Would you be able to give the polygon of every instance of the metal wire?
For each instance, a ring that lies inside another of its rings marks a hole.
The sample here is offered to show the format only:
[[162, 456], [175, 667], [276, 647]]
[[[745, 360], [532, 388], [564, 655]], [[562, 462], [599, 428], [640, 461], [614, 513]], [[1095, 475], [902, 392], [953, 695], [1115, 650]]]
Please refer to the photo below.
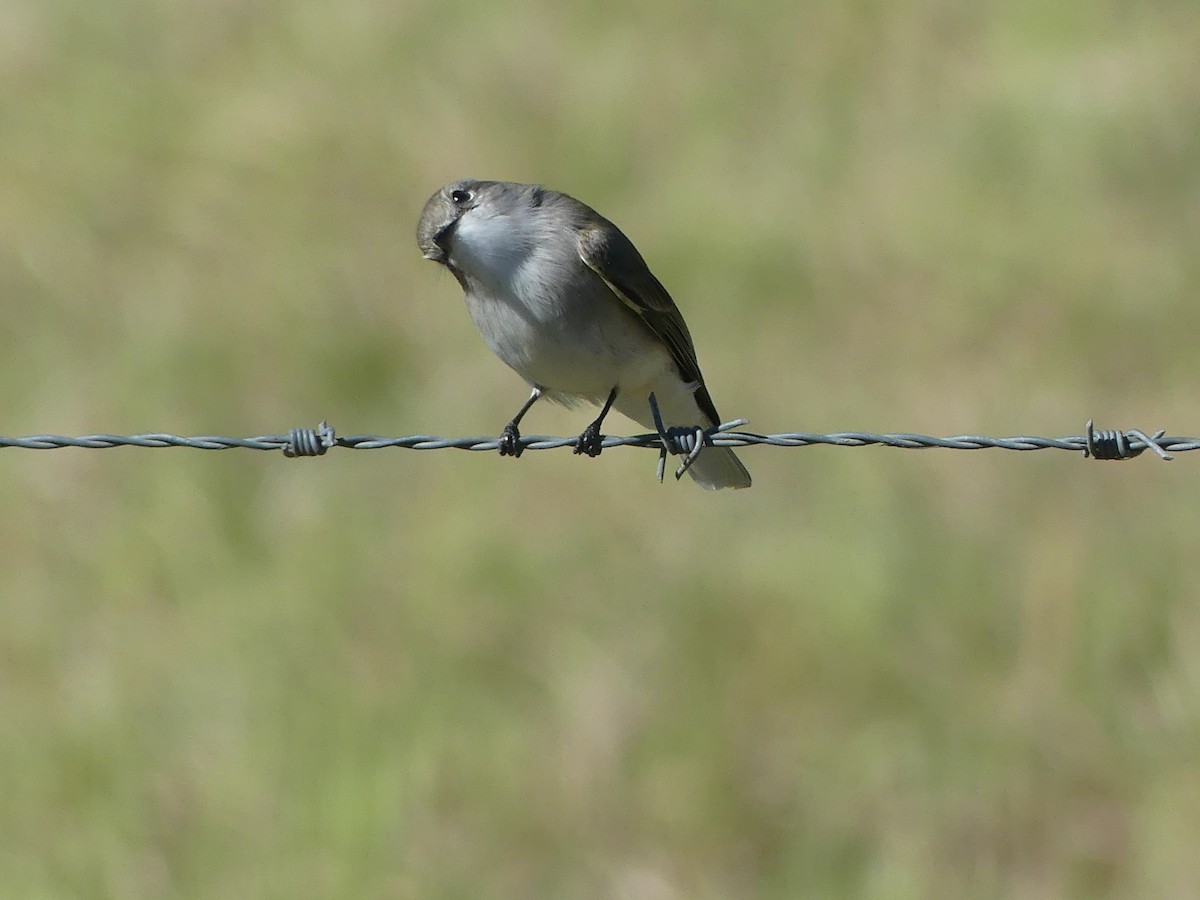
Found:
[[[702, 433], [704, 446], [739, 447], [762, 444], [780, 447], [830, 446], [837, 447], [861, 447], [877, 445], [902, 449], [1003, 450], [1027, 451], [1053, 449], [1081, 453], [1093, 459], [1130, 459], [1149, 448], [1165, 461], [1171, 459], [1171, 453], [1200, 450], [1200, 438], [1165, 436], [1161, 430], [1150, 434], [1137, 429], [1099, 432], [1089, 420], [1084, 435], [1051, 438], [1031, 436], [993, 437], [974, 435], [939, 437], [908, 433], [843, 432], [827, 434], [800, 432], [761, 434], [737, 430], [747, 420], [735, 420], [712, 429], [670, 429], [663, 433], [603, 437], [602, 448], [641, 447], [694, 457], [701, 445], [695, 438]], [[0, 437], [0, 447], [43, 450], [68, 448], [103, 449], [126, 446], [149, 448], [179, 447], [208, 450], [243, 449], [281, 451], [290, 456], [319, 456], [334, 448], [365, 450], [385, 449], [497, 451], [498, 437], [470, 437], [448, 438], [422, 434], [397, 437], [370, 435], [339, 436], [324, 421], [315, 429], [295, 428], [285, 435], [269, 435], [241, 438], [209, 435], [188, 437], [161, 432], [131, 435], [97, 434], [76, 437], [42, 434], [19, 437]], [[526, 450], [545, 450], [576, 446], [576, 437], [524, 436], [519, 441]]]

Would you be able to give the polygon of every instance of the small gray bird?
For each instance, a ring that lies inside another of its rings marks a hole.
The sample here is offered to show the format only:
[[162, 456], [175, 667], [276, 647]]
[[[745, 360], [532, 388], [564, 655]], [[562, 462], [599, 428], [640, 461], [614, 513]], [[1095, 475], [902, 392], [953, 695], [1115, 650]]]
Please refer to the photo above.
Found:
[[[602, 406], [600, 414], [579, 437], [574, 452], [595, 456], [601, 451], [601, 424], [612, 407], [650, 430], [655, 428], [647, 396], [653, 391], [665, 426], [716, 426], [720, 420], [701, 373], [691, 337], [679, 309], [630, 241], [617, 227], [574, 197], [536, 185], [463, 179], [440, 188], [425, 204], [417, 230], [417, 241], [425, 257], [447, 266], [462, 287], [468, 311], [490, 349], [532, 386], [531, 396], [504, 429], [499, 445], [501, 455], [520, 455], [519, 422], [542, 395], [569, 405], [581, 399]], [[706, 489], [750, 487], [751, 476], [730, 448], [706, 447], [687, 472]]]

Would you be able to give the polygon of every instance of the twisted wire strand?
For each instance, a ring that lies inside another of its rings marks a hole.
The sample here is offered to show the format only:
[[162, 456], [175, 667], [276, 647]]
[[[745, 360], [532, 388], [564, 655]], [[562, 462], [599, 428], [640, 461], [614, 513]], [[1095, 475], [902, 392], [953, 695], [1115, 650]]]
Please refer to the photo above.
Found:
[[[1149, 449], [1165, 460], [1173, 453], [1200, 450], [1200, 438], [1165, 436], [1162, 430], [1149, 434], [1140, 430], [1102, 431], [1094, 429], [1089, 420], [1085, 434], [1054, 438], [1031, 436], [994, 437], [975, 435], [940, 437], [911, 433], [838, 432], [826, 433], [793, 432], [762, 434], [738, 430], [746, 420], [736, 420], [711, 429], [670, 429], [666, 432], [603, 437], [602, 448], [639, 447], [694, 456], [698, 450], [694, 438], [702, 433], [704, 446], [742, 447], [752, 445], [784, 447], [828, 446], [839, 447], [883, 446], [902, 449], [1000, 450], [1027, 451], [1054, 449], [1076, 452], [1095, 459], [1129, 459]], [[316, 428], [294, 428], [287, 434], [238, 438], [218, 435], [184, 436], [166, 433], [150, 433], [130, 435], [98, 434], [75, 437], [47, 434], [0, 438], [0, 447], [42, 450], [70, 448], [105, 449], [120, 447], [162, 448], [173, 447], [208, 450], [251, 449], [283, 452], [289, 456], [319, 456], [334, 448], [365, 450], [387, 449], [497, 451], [498, 437], [474, 436], [450, 438], [421, 434], [393, 437], [374, 435], [339, 436], [324, 422]], [[524, 436], [519, 441], [526, 450], [549, 450], [575, 446], [576, 437]]]

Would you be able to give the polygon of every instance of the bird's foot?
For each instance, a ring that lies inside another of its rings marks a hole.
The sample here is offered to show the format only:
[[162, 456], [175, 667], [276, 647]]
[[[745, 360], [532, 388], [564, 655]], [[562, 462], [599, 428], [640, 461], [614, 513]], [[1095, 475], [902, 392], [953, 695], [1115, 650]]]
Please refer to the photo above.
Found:
[[577, 438], [574, 449], [574, 454], [584, 454], [593, 458], [601, 455], [603, 436], [600, 432], [600, 422], [593, 422]]
[[525, 448], [520, 441], [520, 433], [518, 428], [515, 423], [510, 422], [504, 429], [499, 439], [498, 444], [499, 454], [502, 456], [511, 456], [515, 458], [519, 457]]

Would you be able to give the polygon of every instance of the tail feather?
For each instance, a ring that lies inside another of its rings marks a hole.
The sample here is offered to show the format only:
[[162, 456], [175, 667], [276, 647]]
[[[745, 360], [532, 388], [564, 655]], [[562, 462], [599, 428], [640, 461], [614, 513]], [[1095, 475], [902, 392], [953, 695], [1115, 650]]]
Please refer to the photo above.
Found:
[[723, 488], [748, 488], [753, 483], [750, 474], [730, 447], [706, 447], [696, 459], [687, 472], [699, 485], [709, 490], [715, 490]]

